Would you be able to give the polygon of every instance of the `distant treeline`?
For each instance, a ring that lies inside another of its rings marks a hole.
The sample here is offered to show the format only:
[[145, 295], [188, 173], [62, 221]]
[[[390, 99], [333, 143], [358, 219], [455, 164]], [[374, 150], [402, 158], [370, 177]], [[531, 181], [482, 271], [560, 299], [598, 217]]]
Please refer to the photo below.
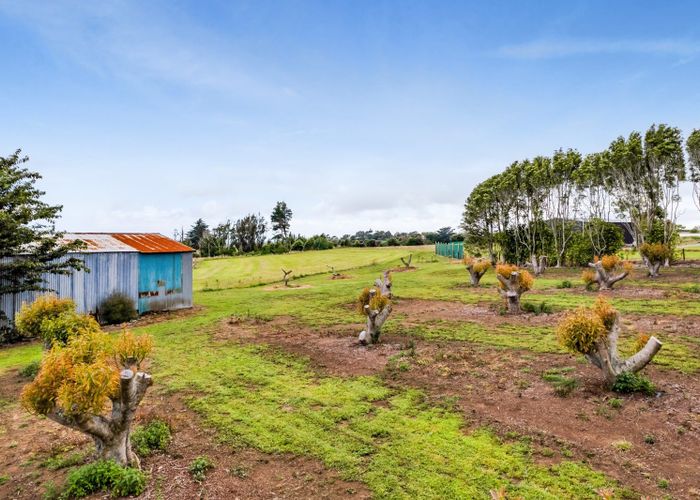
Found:
[[[290, 232], [292, 212], [284, 202], [278, 202], [270, 218], [270, 224], [261, 214], [250, 214], [233, 222], [229, 221], [212, 227], [202, 219], [198, 219], [188, 230], [175, 231], [175, 238], [197, 250], [199, 255], [205, 257], [248, 254], [276, 254], [314, 250], [324, 250], [341, 247], [417, 246], [439, 242], [462, 241], [464, 236], [450, 227], [444, 227], [432, 232], [395, 232], [376, 230], [359, 231], [352, 235], [334, 236], [323, 233], [311, 236], [296, 235]], [[272, 228], [272, 235], [269, 234], [268, 228]]]

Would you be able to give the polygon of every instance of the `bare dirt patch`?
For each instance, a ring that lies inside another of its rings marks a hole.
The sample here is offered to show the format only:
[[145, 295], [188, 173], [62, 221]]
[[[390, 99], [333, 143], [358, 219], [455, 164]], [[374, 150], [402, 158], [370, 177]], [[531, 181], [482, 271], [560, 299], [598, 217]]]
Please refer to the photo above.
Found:
[[110, 332], [115, 331], [119, 331], [125, 328], [135, 328], [159, 323], [179, 319], [183, 319], [197, 314], [203, 311], [205, 307], [199, 306], [195, 306], [190, 308], [170, 311], [163, 311], [147, 313], [133, 321], [115, 325], [104, 326], [103, 330]]
[[[142, 467], [149, 475], [148, 488], [140, 498], [150, 499], [163, 498], [271, 499], [276, 498], [347, 498], [364, 499], [371, 497], [364, 484], [343, 480], [336, 471], [327, 469], [317, 460], [289, 455], [266, 454], [250, 449], [234, 449], [216, 440], [216, 432], [203, 425], [198, 417], [177, 396], [154, 392], [146, 396], [138, 415], [138, 423], [157, 418], [168, 422], [173, 430], [173, 439], [166, 452], [142, 458]], [[0, 471], [10, 479], [0, 487], [0, 498], [27, 499], [42, 498], [48, 481], [61, 486], [69, 469], [50, 470], [46, 465], [48, 457], [83, 452], [85, 462], [91, 459], [91, 441], [81, 434], [42, 418], [31, 416], [15, 403], [22, 387], [27, 381], [14, 372], [0, 377], [0, 397], [4, 403], [0, 408], [0, 433], [4, 437], [0, 444]], [[195, 482], [188, 471], [189, 464], [198, 456], [207, 456], [215, 465], [202, 483]]]
[[269, 286], [264, 288], [265, 291], [286, 291], [304, 289], [312, 288], [312, 286], [307, 284], [302, 285], [294, 284], [286, 286], [282, 284], [275, 285]]

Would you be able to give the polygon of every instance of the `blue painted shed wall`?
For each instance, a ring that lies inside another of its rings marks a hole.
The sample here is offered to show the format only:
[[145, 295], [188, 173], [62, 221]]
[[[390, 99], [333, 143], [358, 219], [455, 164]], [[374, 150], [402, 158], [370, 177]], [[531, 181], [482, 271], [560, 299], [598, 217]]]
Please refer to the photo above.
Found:
[[161, 253], [159, 254], [139, 254], [138, 304], [139, 314], [151, 311], [170, 310], [192, 306], [192, 253]]

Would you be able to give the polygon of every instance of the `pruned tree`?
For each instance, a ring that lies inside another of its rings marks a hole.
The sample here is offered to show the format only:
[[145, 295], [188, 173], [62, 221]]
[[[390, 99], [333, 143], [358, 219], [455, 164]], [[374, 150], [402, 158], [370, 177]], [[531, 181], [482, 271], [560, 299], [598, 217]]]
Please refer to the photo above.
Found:
[[340, 277], [341, 275], [341, 273], [336, 271], [334, 266], [332, 266], [328, 265], [327, 267], [329, 268], [332, 275], [332, 279], [336, 279]]
[[374, 285], [379, 291], [381, 295], [389, 299], [393, 298], [392, 297], [392, 286], [391, 275], [390, 271], [385, 271], [382, 276], [381, 276], [375, 280]]
[[632, 356], [626, 359], [621, 359], [616, 348], [621, 327], [619, 314], [604, 298], [600, 297], [592, 308], [580, 307], [566, 315], [557, 327], [557, 336], [561, 345], [572, 352], [582, 354], [594, 365], [603, 371], [606, 382], [611, 386], [622, 373], [635, 373], [641, 370], [649, 363], [662, 347], [662, 343], [654, 336], [650, 337], [642, 349]]
[[465, 256], [463, 262], [470, 277], [470, 285], [477, 288], [481, 279], [491, 266], [491, 264], [488, 260], [482, 259], [477, 259], [473, 257]]
[[[151, 375], [140, 371], [141, 365], [152, 349], [152, 339], [148, 336], [134, 336], [126, 331], [115, 339], [101, 331], [85, 331], [73, 336], [65, 346], [56, 344], [43, 358], [40, 369], [35, 379], [23, 389], [21, 398], [22, 404], [30, 413], [42, 415], [60, 424], [87, 434], [94, 440], [98, 458], [112, 460], [119, 464], [139, 467], [139, 459], [131, 448], [130, 433], [136, 411], [147, 390], [152, 384]], [[111, 405], [110, 415], [104, 415], [104, 409], [108, 401]]]
[[292, 270], [288, 270], [288, 271], [283, 268], [282, 269], [284, 286], [287, 287], [289, 286], [288, 283], [290, 275], [294, 272]]
[[406, 269], [410, 269], [411, 268], [412, 254], [409, 254], [408, 258], [406, 260], [404, 257], [400, 257], [400, 259]]
[[496, 277], [499, 283], [498, 287], [500, 295], [504, 298], [506, 309], [509, 314], [517, 314], [521, 312], [520, 299], [522, 294], [530, 290], [533, 284], [534, 280], [531, 274], [526, 270], [519, 269], [518, 266], [509, 264], [501, 264], [496, 267]]
[[640, 246], [639, 251], [648, 270], [648, 277], [655, 278], [659, 276], [659, 269], [666, 261], [672, 257], [672, 251], [668, 245], [661, 243], [645, 243]]
[[585, 270], [582, 276], [587, 286], [597, 285], [599, 290], [611, 290], [615, 284], [628, 276], [633, 267], [632, 263], [628, 261], [623, 262], [617, 255], [605, 255], [599, 259], [596, 258], [594, 262], [589, 263], [590, 270]]
[[389, 297], [385, 296], [378, 290], [374, 288], [365, 288], [360, 295], [358, 299], [358, 308], [360, 312], [366, 316], [366, 328], [359, 334], [359, 342], [364, 345], [368, 343], [374, 344], [379, 342], [382, 327], [392, 310], [391, 301]]
[[688, 157], [688, 161], [690, 173], [690, 179], [693, 184], [693, 198], [697, 208], [700, 210], [700, 129], [695, 129], [688, 137], [686, 141], [686, 152]]
[[63, 234], [55, 230], [55, 224], [59, 217], [62, 207], [58, 205], [48, 205], [40, 199], [46, 194], [34, 185], [42, 176], [23, 167], [30, 159], [21, 155], [21, 149], [7, 157], [0, 157], [0, 296], [32, 291], [51, 291], [43, 279], [46, 274], [70, 274], [75, 270], [86, 270], [83, 259], [68, 256], [72, 252], [77, 251], [84, 247], [84, 243], [80, 241], [67, 242], [63, 240]]

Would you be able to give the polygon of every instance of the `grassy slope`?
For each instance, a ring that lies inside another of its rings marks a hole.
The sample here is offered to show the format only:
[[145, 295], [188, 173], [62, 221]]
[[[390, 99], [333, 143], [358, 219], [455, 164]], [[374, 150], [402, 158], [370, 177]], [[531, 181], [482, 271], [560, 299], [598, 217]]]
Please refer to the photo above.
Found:
[[[526, 498], [596, 497], [596, 489], [610, 482], [586, 466], [566, 461], [549, 468], [532, 462], [526, 443], [503, 443], [488, 431], [464, 432], [463, 418], [447, 405], [427, 405], [420, 391], [391, 389], [374, 377], [346, 378], [320, 376], [309, 369], [304, 360], [268, 348], [213, 341], [210, 335], [218, 321], [230, 315], [269, 317], [288, 314], [314, 326], [361, 322], [347, 305], [384, 268], [399, 264], [396, 260], [352, 270], [352, 280], [330, 280], [328, 273], [295, 281], [311, 287], [274, 291], [256, 287], [197, 293], [196, 302], [207, 308], [195, 317], [143, 327], [156, 338], [154, 374], [158, 383], [188, 395], [190, 404], [233, 445], [248, 445], [270, 452], [291, 452], [315, 457], [349, 477], [364, 480], [379, 497], [487, 497], [490, 489], [502, 486]], [[394, 274], [395, 288], [400, 298], [436, 298], [467, 303], [498, 301], [491, 272], [480, 289], [454, 288], [467, 280], [463, 268], [425, 253], [414, 255], [419, 271]], [[457, 338], [495, 346], [550, 352], [558, 351], [551, 328], [495, 328], [476, 323], [432, 322], [428, 326], [404, 328], [398, 315], [390, 319], [386, 327], [398, 333], [441, 339]], [[673, 338], [666, 341], [658, 362], [685, 371], [700, 369], [696, 339]], [[543, 295], [530, 294], [530, 300], [546, 300], [559, 309], [594, 300], [595, 294], [574, 295], [554, 288], [561, 278], [576, 280], [578, 272], [556, 272], [557, 277], [540, 280], [536, 287]], [[627, 300], [615, 301], [620, 310], [667, 314], [699, 314], [700, 307], [685, 300]], [[0, 370], [23, 365], [39, 353], [38, 347], [26, 346], [0, 350]], [[310, 262], [321, 262], [333, 252], [315, 252], [303, 256]], [[363, 250], [372, 256], [367, 265], [375, 258], [375, 250]]]
[[340, 248], [318, 252], [314, 251], [278, 255], [250, 256], [201, 259], [197, 261], [194, 285], [194, 290], [240, 287], [277, 282], [282, 280], [281, 268], [293, 270], [296, 277], [330, 272], [329, 266], [333, 266], [337, 272], [373, 264], [383, 264], [389, 262], [399, 262], [399, 258], [426, 251], [426, 247], [379, 247], [377, 248]]

